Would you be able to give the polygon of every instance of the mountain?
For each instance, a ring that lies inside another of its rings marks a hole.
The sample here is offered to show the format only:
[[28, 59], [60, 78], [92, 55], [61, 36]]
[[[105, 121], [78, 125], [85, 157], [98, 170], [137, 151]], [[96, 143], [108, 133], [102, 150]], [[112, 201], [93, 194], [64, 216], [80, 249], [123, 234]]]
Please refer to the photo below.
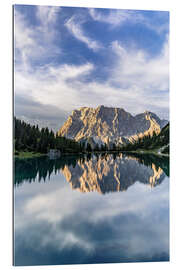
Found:
[[148, 151], [146, 150], [156, 153], [161, 154], [165, 154], [169, 155], [170, 142], [169, 137], [170, 130], [169, 125], [170, 127], [169, 123], [164, 127], [162, 128], [159, 134], [153, 134], [153, 136], [145, 136], [141, 138], [138, 138], [135, 142], [131, 143], [131, 142], [125, 145], [121, 146], [121, 150], [124, 151]]
[[153, 138], [151, 138], [152, 142], [152, 144], [150, 144], [150, 148], [158, 149], [159, 153], [169, 154], [170, 137], [170, 127], [169, 123], [164, 127], [163, 127], [159, 134]]
[[170, 134], [169, 136], [170, 132], [170, 129], [169, 122], [161, 131], [159, 135], [159, 140], [164, 142], [163, 146], [161, 150], [162, 153], [169, 154], [170, 148], [169, 150], [170, 146], [170, 136], [169, 138]]
[[167, 120], [162, 120], [155, 114], [151, 112], [147, 111], [144, 112], [135, 116], [132, 115], [121, 108], [112, 108], [101, 105], [96, 108], [83, 107], [79, 109], [73, 111], [64, 124], [58, 132], [58, 136], [64, 136], [68, 138], [74, 139], [77, 141], [88, 141], [94, 148], [96, 144], [100, 145], [105, 143], [109, 146], [114, 143], [119, 145], [137, 140], [138, 137], [142, 137], [145, 135], [154, 133], [159, 134], [162, 128], [167, 124]]
[[160, 166], [156, 166], [153, 162], [150, 167], [138, 162], [140, 161], [135, 157], [128, 157], [121, 154], [121, 155], [115, 158], [114, 160], [113, 155], [108, 155], [104, 158], [101, 157], [97, 159], [94, 155], [89, 161], [85, 160], [83, 163], [78, 161], [75, 166], [69, 165], [65, 165], [61, 171], [71, 186], [72, 189], [77, 190], [84, 193], [96, 191], [101, 194], [104, 194], [109, 192], [124, 191], [126, 190], [136, 182], [138, 182], [149, 185], [152, 187], [159, 185], [164, 180], [166, 175]]

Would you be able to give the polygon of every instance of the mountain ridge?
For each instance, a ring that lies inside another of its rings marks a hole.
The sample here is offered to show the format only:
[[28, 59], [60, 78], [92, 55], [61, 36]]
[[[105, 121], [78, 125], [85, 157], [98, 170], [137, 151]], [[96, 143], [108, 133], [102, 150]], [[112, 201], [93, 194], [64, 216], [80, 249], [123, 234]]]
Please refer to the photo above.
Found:
[[91, 146], [95, 147], [96, 144], [101, 145], [105, 143], [108, 145], [115, 143], [117, 145], [122, 145], [126, 143], [135, 141], [139, 138], [149, 134], [153, 136], [153, 133], [159, 134], [161, 130], [168, 122], [167, 120], [161, 120], [155, 113], [148, 111], [138, 114], [134, 116], [122, 108], [118, 108], [108, 107], [101, 105], [96, 108], [86, 107], [82, 107], [78, 109], [72, 111], [72, 113], [67, 120], [59, 130], [58, 135], [73, 139], [77, 141], [81, 141], [85, 140], [90, 141]]

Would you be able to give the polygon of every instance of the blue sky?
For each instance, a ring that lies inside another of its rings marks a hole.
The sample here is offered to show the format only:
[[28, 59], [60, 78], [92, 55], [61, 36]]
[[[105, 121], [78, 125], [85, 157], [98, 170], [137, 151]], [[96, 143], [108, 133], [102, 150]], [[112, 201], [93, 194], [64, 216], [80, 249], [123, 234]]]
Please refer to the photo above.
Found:
[[121, 107], [134, 115], [149, 110], [155, 112], [162, 118], [169, 119], [169, 13], [164, 11], [148, 11], [86, 8], [35, 6], [14, 5], [14, 14], [15, 84], [15, 115], [31, 123], [38, 123], [57, 130], [63, 123], [72, 110], [84, 106], [96, 107], [101, 104], [112, 107]]

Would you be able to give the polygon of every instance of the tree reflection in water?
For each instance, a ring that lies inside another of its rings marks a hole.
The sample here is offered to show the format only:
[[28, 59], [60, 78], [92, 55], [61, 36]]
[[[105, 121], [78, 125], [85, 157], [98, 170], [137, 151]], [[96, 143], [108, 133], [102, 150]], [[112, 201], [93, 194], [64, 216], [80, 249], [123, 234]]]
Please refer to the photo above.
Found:
[[165, 175], [169, 176], [169, 158], [165, 156], [161, 157], [153, 155], [131, 154], [114, 153], [112, 154], [103, 153], [101, 154], [94, 154], [70, 156], [64, 156], [58, 159], [53, 160], [46, 157], [27, 159], [16, 159], [14, 167], [15, 168], [14, 183], [16, 187], [20, 185], [25, 181], [30, 182], [39, 181], [46, 181], [51, 179], [50, 177], [52, 173], [58, 174], [61, 171], [64, 175], [66, 179], [70, 184], [72, 189], [76, 189], [82, 192], [97, 191], [102, 194], [109, 192], [127, 190], [128, 187], [132, 185], [137, 181], [146, 184], [150, 184], [151, 186], [155, 186], [161, 183], [165, 177]]

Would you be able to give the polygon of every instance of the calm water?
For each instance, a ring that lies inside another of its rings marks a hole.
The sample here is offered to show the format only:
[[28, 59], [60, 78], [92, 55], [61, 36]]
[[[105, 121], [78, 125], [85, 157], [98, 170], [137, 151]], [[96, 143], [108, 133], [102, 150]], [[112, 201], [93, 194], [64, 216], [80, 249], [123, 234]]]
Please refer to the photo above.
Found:
[[14, 192], [14, 265], [45, 265], [120, 262], [153, 261], [169, 261], [169, 162], [167, 158], [159, 158], [147, 155], [132, 156], [122, 155], [114, 155], [92, 156], [84, 156], [68, 157], [56, 160], [51, 160], [47, 158], [43, 158], [15, 161]]

